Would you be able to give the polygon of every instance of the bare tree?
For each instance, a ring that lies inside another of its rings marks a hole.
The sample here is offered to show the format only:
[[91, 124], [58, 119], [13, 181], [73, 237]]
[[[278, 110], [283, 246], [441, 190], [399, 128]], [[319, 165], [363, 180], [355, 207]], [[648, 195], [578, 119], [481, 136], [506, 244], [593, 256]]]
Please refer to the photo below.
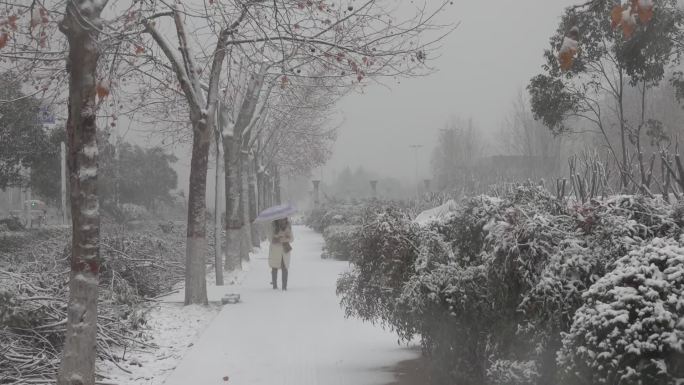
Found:
[[484, 142], [481, 135], [474, 126], [472, 120], [465, 121], [453, 117], [447, 124], [445, 128], [440, 130], [438, 144], [432, 154], [432, 165], [436, 184], [439, 189], [458, 189], [465, 193], [473, 192], [474, 185], [474, 167], [484, 148]]

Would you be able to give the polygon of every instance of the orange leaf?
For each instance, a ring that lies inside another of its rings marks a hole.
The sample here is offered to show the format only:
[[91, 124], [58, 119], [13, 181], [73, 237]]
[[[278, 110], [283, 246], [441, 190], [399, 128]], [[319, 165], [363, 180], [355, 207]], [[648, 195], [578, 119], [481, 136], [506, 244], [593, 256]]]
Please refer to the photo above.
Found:
[[561, 52], [559, 55], [559, 61], [561, 69], [565, 71], [569, 70], [572, 66], [574, 56], [574, 52], [570, 51], [564, 51], [566, 52]]
[[651, 9], [639, 9], [639, 18], [641, 22], [641, 23], [646, 24], [650, 22], [653, 16], [653, 10]]
[[617, 5], [615, 6], [614, 6], [611, 12], [611, 27], [614, 29], [622, 23], [622, 14], [623, 10], [622, 6]]
[[6, 46], [7, 43], [9, 39], [9, 35], [7, 33], [4, 33], [0, 34], [0, 49]]
[[559, 53], [559, 62], [561, 69], [565, 71], [569, 70], [572, 66], [574, 57], [578, 50], [578, 42], [570, 37], [566, 36], [563, 40]]
[[637, 4], [638, 13], [639, 19], [642, 24], [646, 24], [649, 23], [653, 16], [653, 3], [650, 1], [639, 1]]
[[623, 19], [622, 25], [623, 29], [623, 33], [625, 37], [630, 38], [632, 36], [636, 29], [636, 23], [633, 16], [631, 14], [628, 19]]
[[96, 93], [99, 98], [103, 98], [109, 95], [109, 90], [107, 86], [101, 81], [99, 81], [96, 86]]
[[141, 54], [145, 52], [145, 48], [140, 45], [136, 45], [135, 48], [135, 54], [137, 55]]

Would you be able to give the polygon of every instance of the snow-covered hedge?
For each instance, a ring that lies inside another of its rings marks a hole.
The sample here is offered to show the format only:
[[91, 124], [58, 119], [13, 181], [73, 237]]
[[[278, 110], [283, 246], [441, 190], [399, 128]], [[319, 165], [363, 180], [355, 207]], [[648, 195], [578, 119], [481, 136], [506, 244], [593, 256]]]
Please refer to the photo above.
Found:
[[[353, 270], [338, 281], [338, 292], [347, 314], [389, 325], [404, 339], [421, 336], [425, 353], [430, 359], [434, 384], [500, 385], [594, 384], [600, 373], [583, 383], [570, 378], [564, 370], [576, 365], [572, 372], [599, 373], [592, 357], [571, 355], [574, 350], [597, 348], [580, 339], [595, 331], [594, 344], [607, 343], [605, 361], [620, 360], [613, 344], [640, 344], [643, 336], [599, 330], [592, 323], [581, 322], [598, 302], [617, 301], [600, 289], [613, 274], [624, 274], [624, 255], [658, 255], [661, 261], [658, 270], [677, 280], [684, 252], [676, 244], [681, 232], [677, 210], [659, 200], [630, 196], [620, 196], [581, 205], [559, 201], [545, 190], [531, 186], [521, 186], [502, 198], [482, 197], [463, 199], [449, 217], [421, 226], [412, 222], [406, 211], [395, 209], [367, 217], [352, 257]], [[675, 304], [678, 313], [671, 309], [670, 329], [673, 334], [682, 316], [684, 306]], [[682, 293], [679, 284], [667, 294]], [[640, 300], [639, 306], [656, 306]]]
[[677, 240], [657, 238], [615, 262], [615, 268], [590, 287], [583, 295], [583, 304], [575, 314], [570, 331], [564, 334], [563, 347], [558, 357], [567, 384], [672, 384], [684, 382], [684, 248]]
[[327, 258], [348, 261], [351, 257], [351, 256], [356, 238], [361, 226], [357, 225], [333, 225], [327, 227], [323, 232], [323, 236], [325, 243], [323, 250], [322, 258]]
[[378, 214], [368, 213], [370, 217], [358, 234], [351, 257], [352, 270], [339, 278], [337, 291], [347, 316], [355, 316], [373, 322], [379, 322], [395, 329], [403, 329], [404, 318], [396, 314], [396, 299], [401, 292], [403, 284], [414, 274], [414, 263], [416, 256], [416, 250], [418, 226], [412, 223], [407, 215], [399, 210], [389, 209]]
[[332, 202], [313, 209], [307, 213], [304, 221], [307, 226], [320, 233], [323, 233], [327, 227], [334, 225], [351, 224], [356, 224], [360, 223], [366, 209], [366, 205], [353, 205], [344, 203]]

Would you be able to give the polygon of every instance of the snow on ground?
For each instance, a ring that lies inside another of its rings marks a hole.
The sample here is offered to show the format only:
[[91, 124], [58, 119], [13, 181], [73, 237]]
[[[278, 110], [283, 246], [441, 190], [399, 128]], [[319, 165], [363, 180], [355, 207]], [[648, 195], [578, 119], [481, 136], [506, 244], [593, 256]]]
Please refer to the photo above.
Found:
[[[380, 328], [354, 319], [345, 319], [335, 292], [337, 276], [348, 268], [348, 263], [321, 259], [323, 237], [302, 226], [294, 226], [295, 239], [288, 291], [274, 291], [270, 286], [270, 270], [267, 265], [267, 246], [253, 254], [251, 263], [244, 266], [243, 271], [226, 276], [226, 286], [216, 287], [213, 272], [207, 278], [210, 306], [183, 306], [182, 286], [149, 309], [146, 333], [150, 347], [126, 352], [120, 365], [127, 373], [111, 363], [102, 363], [99, 371], [107, 376], [102, 383], [122, 385], [186, 385], [190, 384], [271, 385], [386, 385], [395, 383], [395, 369], [399, 363], [418, 358], [415, 347], [399, 346], [395, 335]], [[220, 306], [220, 298], [227, 293], [241, 293], [241, 304]]]
[[163, 383], [165, 378], [173, 371], [188, 349], [219, 311], [218, 305], [202, 306], [195, 305], [186, 307], [181, 303], [159, 303], [149, 310], [147, 324], [149, 336], [146, 342], [152, 346], [125, 352], [119, 351], [116, 355], [125, 357], [119, 364], [126, 372], [110, 362], [105, 362], [100, 365], [98, 372], [103, 373], [107, 378], [102, 382], [120, 385], [158, 385]]
[[100, 363], [98, 372], [107, 376], [101, 383], [123, 385], [160, 385], [176, 367], [186, 353], [210, 323], [218, 314], [221, 309], [220, 300], [223, 295], [235, 291], [235, 287], [240, 283], [248, 270], [249, 265], [245, 264], [242, 272], [230, 273], [224, 279], [226, 286], [219, 287], [215, 286], [215, 276], [213, 271], [207, 275], [207, 287], [210, 306], [193, 305], [188, 307], [183, 306], [184, 297], [183, 284], [177, 285], [175, 292], [161, 298], [146, 310], [146, 318], [147, 322], [142, 332], [145, 342], [148, 346], [130, 351], [119, 350], [115, 355], [125, 358], [118, 363], [120, 367], [110, 362]]
[[270, 273], [267, 263], [267, 248], [252, 256], [251, 269], [240, 289], [242, 303], [224, 306], [165, 383], [169, 385], [203, 384], [258, 385], [381, 385], [393, 383], [395, 379], [392, 371], [399, 362], [416, 358], [416, 350], [398, 345], [395, 335], [378, 327], [353, 319], [346, 319], [339, 305], [335, 290], [337, 276], [348, 268], [348, 263], [321, 259], [322, 237], [305, 227], [294, 226], [293, 254], [288, 291], [274, 291], [270, 286]]

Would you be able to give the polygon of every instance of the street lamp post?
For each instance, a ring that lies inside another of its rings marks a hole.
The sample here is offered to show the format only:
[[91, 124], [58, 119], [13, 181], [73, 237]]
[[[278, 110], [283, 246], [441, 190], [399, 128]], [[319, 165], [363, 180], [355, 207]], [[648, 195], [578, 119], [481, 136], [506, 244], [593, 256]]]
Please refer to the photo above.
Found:
[[377, 185], [378, 181], [376, 180], [372, 180], [371, 179], [370, 184], [372, 191], [372, 196], [374, 199], [378, 197], [377, 192]]
[[418, 162], [418, 150], [423, 147], [423, 145], [417, 144], [411, 144], [413, 145], [408, 146], [414, 150], [415, 164], [415, 176], [416, 190], [419, 195], [420, 188], [419, 183]]

